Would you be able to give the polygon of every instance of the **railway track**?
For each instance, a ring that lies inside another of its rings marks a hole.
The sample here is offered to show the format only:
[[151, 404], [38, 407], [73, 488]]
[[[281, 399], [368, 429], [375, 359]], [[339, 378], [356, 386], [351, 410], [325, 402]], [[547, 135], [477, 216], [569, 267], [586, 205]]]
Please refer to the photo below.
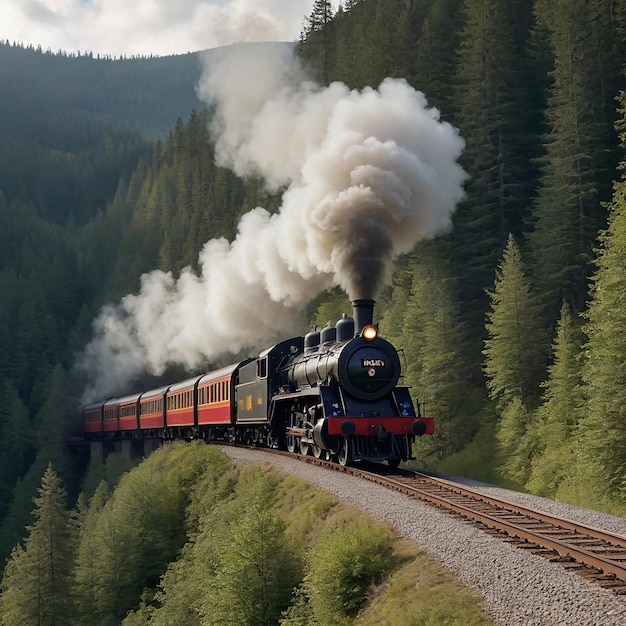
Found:
[[334, 470], [351, 474], [374, 482], [436, 506], [442, 510], [466, 519], [519, 548], [528, 550], [620, 595], [626, 595], [626, 537], [607, 532], [489, 496], [483, 493], [447, 480], [418, 472], [403, 469], [393, 470], [385, 466], [367, 468], [344, 466], [322, 459], [272, 450], [267, 451], [284, 455]]

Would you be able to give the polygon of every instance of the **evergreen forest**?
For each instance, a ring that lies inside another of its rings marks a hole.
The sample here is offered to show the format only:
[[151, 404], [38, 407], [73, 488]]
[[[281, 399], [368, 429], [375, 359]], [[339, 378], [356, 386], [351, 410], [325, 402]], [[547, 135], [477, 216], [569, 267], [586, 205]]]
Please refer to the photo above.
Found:
[[[376, 315], [382, 334], [402, 350], [405, 381], [436, 422], [437, 434], [415, 444], [416, 466], [476, 478], [626, 516], [626, 112], [626, 3], [609, 0], [345, 0], [336, 13], [327, 0], [317, 0], [302, 29], [298, 51], [321, 85], [339, 81], [354, 89], [378, 86], [385, 77], [401, 78], [420, 91], [460, 133], [467, 144], [460, 160], [469, 177], [449, 233], [421, 243], [397, 261], [392, 282], [377, 299]], [[114, 508], [125, 504], [109, 493], [126, 467], [95, 469], [66, 444], [77, 431], [81, 381], [73, 366], [76, 353], [89, 341], [92, 321], [103, 305], [137, 291], [141, 274], [156, 268], [176, 272], [197, 265], [202, 244], [214, 237], [234, 238], [240, 216], [258, 205], [275, 212], [281, 200], [255, 180], [242, 180], [216, 163], [209, 127], [211, 113], [195, 96], [199, 71], [197, 56], [113, 59], [28, 48], [0, 41], [0, 440], [0, 557], [9, 559], [5, 577], [17, 576], [39, 538], [36, 532], [42, 514], [41, 490], [66, 493], [56, 513], [67, 516], [67, 552], [58, 558], [59, 580], [80, 579], [79, 593], [90, 594], [93, 554], [116, 546], [96, 546], [107, 524], [115, 524]], [[182, 575], [172, 561], [187, 539], [224, 530], [201, 521], [202, 503], [186, 527], [166, 507], [184, 511], [189, 502], [164, 503], [146, 529], [173, 524], [169, 537], [147, 538], [135, 558], [155, 566], [131, 584], [134, 596], [100, 608], [118, 624], [131, 609], [125, 623], [170, 623], [167, 612], [189, 608], [182, 592], [173, 600]], [[333, 289], [315, 300], [302, 313], [302, 333], [351, 311], [346, 294]], [[235, 572], [216, 554], [210, 556], [219, 602], [227, 603]], [[265, 524], [274, 538], [287, 531], [271, 511], [252, 519], [243, 516], [237, 532], [248, 533], [246, 524]], [[290, 600], [271, 605], [266, 623], [275, 623]], [[55, 623], [17, 614], [0, 623]], [[191, 542], [183, 549], [194, 564], [203, 544]], [[170, 540], [154, 564], [148, 551]], [[79, 599], [66, 596], [72, 611], [84, 610]], [[15, 602], [2, 591], [0, 613]], [[198, 615], [224, 608], [194, 605]], [[214, 488], [215, 497], [235, 487], [231, 484]], [[294, 601], [290, 624], [301, 624]], [[302, 589], [303, 601], [313, 602], [312, 589]]]
[[[46, 469], [34, 500], [33, 521], [26, 541], [13, 549], [0, 584], [0, 623], [7, 626], [58, 624], [70, 626], [137, 626], [141, 624], [195, 626], [214, 624], [238, 626], [319, 626], [329, 624], [339, 626], [407, 623], [408, 616], [419, 623], [465, 623], [471, 626], [488, 626], [493, 623], [482, 609], [480, 599], [430, 556], [354, 507], [348, 506], [298, 478], [278, 472], [269, 465], [250, 465], [234, 469], [225, 453], [199, 442], [163, 446], [132, 470], [124, 472], [113, 490], [93, 472], [86, 479], [95, 488], [89, 499], [83, 493], [71, 510], [60, 478], [51, 466]], [[113, 454], [107, 462], [107, 480], [115, 480], [126, 468]]]

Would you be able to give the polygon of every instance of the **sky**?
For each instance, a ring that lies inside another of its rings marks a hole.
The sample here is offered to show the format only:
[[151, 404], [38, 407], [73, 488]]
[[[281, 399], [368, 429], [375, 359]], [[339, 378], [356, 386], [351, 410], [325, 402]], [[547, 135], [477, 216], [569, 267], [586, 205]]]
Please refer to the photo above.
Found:
[[[305, 18], [311, 11], [314, 0], [0, 0], [0, 40], [40, 46], [45, 50], [76, 52], [115, 56], [152, 55], [160, 56], [198, 51], [238, 42], [261, 41], [292, 41], [298, 38]], [[340, 0], [333, 0], [334, 9]]]

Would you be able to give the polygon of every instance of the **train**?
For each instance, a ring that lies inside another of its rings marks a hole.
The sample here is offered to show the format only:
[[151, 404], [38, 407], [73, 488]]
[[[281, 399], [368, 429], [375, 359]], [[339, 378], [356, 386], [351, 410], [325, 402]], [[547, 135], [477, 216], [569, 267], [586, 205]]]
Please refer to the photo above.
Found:
[[364, 461], [383, 462], [392, 467], [412, 458], [412, 448], [416, 437], [434, 434], [434, 419], [422, 415], [422, 404], [412, 399], [408, 386], [400, 385], [401, 365], [398, 350], [381, 336], [373, 322], [374, 300], [359, 299], [352, 302], [353, 318], [345, 315], [334, 325], [283, 341], [251, 357], [211, 372], [199, 374], [183, 381], [121, 397], [111, 398], [83, 407], [81, 416], [82, 434], [87, 439], [159, 438], [164, 440], [193, 439], [235, 442], [281, 449], [334, 460], [343, 465]]

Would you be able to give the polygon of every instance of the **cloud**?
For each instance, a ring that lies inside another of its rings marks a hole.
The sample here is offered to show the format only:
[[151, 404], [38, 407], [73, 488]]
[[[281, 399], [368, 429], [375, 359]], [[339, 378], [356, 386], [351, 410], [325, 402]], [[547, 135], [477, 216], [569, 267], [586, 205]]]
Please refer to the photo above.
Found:
[[292, 41], [297, 39], [306, 15], [310, 14], [314, 0], [181, 0], [7, 0], [0, 0], [0, 39], [41, 46], [45, 50], [73, 52], [79, 51], [107, 55], [166, 55], [201, 50], [230, 44], [234, 42], [267, 41]]

